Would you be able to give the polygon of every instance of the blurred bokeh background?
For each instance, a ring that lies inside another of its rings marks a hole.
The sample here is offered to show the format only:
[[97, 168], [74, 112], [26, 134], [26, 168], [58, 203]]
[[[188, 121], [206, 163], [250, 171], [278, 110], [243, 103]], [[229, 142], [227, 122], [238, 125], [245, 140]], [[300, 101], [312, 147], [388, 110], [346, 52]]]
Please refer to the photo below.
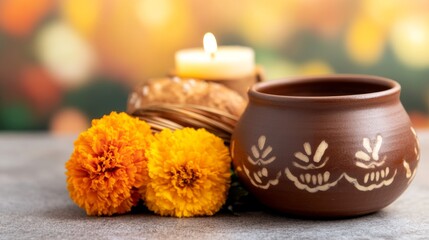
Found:
[[270, 0], [218, 0], [214, 1], [186, 0], [179, 1], [165, 0], [0, 0], [0, 130], [46, 130], [56, 133], [78, 132], [86, 128], [92, 118], [99, 117], [113, 110], [120, 111], [125, 110], [127, 95], [133, 85], [148, 78], [163, 76], [174, 67], [174, 53], [179, 49], [202, 46], [203, 33], [210, 31], [215, 34], [219, 45], [243, 45], [255, 48], [257, 64], [263, 66], [268, 80], [296, 75], [335, 73], [353, 73], [372, 74], [393, 78], [402, 84], [402, 101], [416, 127], [429, 127], [429, 10], [429, 1], [423, 0]]

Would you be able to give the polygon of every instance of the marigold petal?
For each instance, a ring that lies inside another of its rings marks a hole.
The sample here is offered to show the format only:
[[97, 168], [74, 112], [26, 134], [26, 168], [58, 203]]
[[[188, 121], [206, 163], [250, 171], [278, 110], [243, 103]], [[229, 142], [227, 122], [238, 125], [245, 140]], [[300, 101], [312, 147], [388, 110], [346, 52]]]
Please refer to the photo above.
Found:
[[67, 187], [70, 193], [70, 197], [79, 207], [84, 208], [88, 215], [110, 215], [124, 213], [130, 211], [132, 206], [136, 205], [140, 196], [140, 192], [138, 189], [147, 184], [148, 180], [146, 152], [153, 138], [150, 128], [148, 124], [124, 113], [120, 113], [112, 112], [111, 114], [92, 121], [92, 126], [86, 131], [80, 134], [78, 138], [75, 142], [75, 148], [70, 158], [66, 164]]
[[212, 215], [220, 209], [226, 200], [230, 182], [230, 168], [231, 160], [228, 149], [221, 139], [203, 129], [198, 129], [184, 128], [184, 129], [173, 131], [167, 129], [155, 135], [155, 140], [152, 142], [151, 147], [146, 153], [148, 161], [149, 182], [145, 193], [143, 197], [148, 208], [158, 214], [165, 216], [187, 217], [194, 216]]

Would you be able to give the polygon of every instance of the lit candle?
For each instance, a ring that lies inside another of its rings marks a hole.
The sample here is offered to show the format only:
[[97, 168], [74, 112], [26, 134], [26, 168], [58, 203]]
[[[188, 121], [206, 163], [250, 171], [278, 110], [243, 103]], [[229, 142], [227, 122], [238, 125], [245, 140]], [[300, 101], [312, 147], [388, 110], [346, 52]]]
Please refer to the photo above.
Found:
[[200, 48], [185, 49], [177, 52], [175, 57], [176, 69], [176, 74], [181, 77], [186, 77], [210, 80], [216, 80], [240, 78], [250, 76], [255, 74], [255, 69], [254, 52], [251, 48], [239, 46], [217, 46], [216, 40], [213, 34], [207, 32], [204, 37], [204, 49]]

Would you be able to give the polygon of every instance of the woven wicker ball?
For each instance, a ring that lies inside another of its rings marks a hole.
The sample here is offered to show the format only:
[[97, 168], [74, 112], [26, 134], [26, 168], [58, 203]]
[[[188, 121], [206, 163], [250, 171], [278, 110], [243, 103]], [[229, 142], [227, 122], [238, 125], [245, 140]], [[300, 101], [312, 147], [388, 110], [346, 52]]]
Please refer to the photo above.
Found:
[[139, 109], [152, 105], [161, 104], [187, 104], [203, 106], [223, 111], [230, 114], [237, 116], [241, 115], [247, 103], [245, 99], [236, 92], [220, 84], [212, 82], [192, 79], [183, 79], [176, 77], [164, 78], [153, 79], [145, 83], [139, 85], [134, 88], [132, 93], [129, 96], [127, 107], [127, 112], [132, 113]]

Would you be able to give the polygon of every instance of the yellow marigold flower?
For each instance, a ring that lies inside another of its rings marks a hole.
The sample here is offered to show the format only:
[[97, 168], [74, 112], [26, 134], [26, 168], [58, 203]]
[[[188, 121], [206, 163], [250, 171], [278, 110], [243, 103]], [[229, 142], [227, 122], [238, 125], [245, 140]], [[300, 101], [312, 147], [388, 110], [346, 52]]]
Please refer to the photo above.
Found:
[[137, 188], [141, 188], [148, 182], [147, 167], [147, 160], [145, 153], [154, 137], [151, 133], [150, 126], [146, 123], [123, 113], [112, 112], [111, 114], [98, 120], [93, 120], [91, 128], [80, 134], [74, 145], [75, 147], [70, 159], [66, 164], [67, 184], [71, 199], [80, 207], [85, 209], [88, 215], [109, 215], [123, 213], [130, 211], [132, 206], [136, 205], [141, 197]]
[[144, 199], [148, 208], [158, 214], [165, 216], [188, 217], [193, 216], [212, 215], [218, 211], [225, 202], [230, 182], [230, 166], [231, 160], [228, 149], [221, 139], [203, 129], [196, 130], [189, 128], [173, 131], [167, 129], [155, 135], [155, 140], [152, 142], [151, 147], [147, 152], [149, 177], [150, 179], [145, 194]]

